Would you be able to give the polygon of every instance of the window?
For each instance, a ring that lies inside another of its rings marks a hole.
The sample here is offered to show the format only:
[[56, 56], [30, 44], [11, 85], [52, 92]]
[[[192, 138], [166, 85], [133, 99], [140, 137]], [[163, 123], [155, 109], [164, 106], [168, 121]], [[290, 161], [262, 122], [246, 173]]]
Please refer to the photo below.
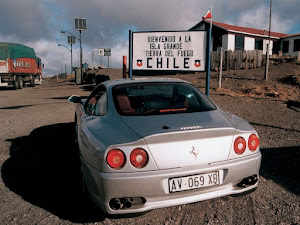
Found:
[[261, 39], [255, 39], [255, 50], [263, 50], [263, 40]]
[[114, 100], [117, 111], [122, 115], [129, 116], [140, 116], [155, 115], [168, 114], [181, 113], [198, 112], [214, 110], [217, 108], [214, 105], [205, 95], [192, 85], [181, 83], [140, 83], [138, 84], [121, 85], [114, 88], [113, 91]]
[[300, 51], [300, 39], [295, 39], [294, 42], [294, 52]]
[[222, 48], [222, 36], [215, 36], [217, 37], [213, 37], [213, 51], [217, 51], [221, 46]]
[[235, 50], [244, 50], [244, 37], [240, 36], [236, 36], [235, 34]]
[[107, 93], [104, 87], [103, 86], [99, 86], [96, 90], [92, 92], [92, 93], [89, 97], [86, 104], [85, 103], [85, 107], [87, 115], [102, 116], [106, 114], [107, 112]]
[[288, 41], [283, 41], [283, 53], [285, 53], [289, 52], [289, 41], [287, 40]]
[[102, 116], [106, 114], [107, 112], [107, 92], [104, 92], [98, 101], [96, 107], [97, 105], [96, 110], [96, 115], [98, 115]]

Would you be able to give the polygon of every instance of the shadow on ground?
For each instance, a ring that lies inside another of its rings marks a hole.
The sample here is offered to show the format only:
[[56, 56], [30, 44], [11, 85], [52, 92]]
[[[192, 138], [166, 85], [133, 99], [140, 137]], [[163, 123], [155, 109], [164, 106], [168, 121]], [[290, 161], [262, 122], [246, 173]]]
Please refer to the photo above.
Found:
[[262, 162], [260, 171], [260, 175], [267, 179], [270, 179], [282, 186], [289, 191], [294, 193], [300, 196], [300, 146], [295, 146], [293, 147], [270, 148], [266, 148], [261, 150], [262, 154]]
[[11, 142], [10, 153], [11, 157], [5, 162], [2, 168], [2, 177], [4, 182], [9, 189], [19, 195], [25, 200], [50, 212], [63, 219], [69, 220], [73, 222], [84, 223], [99, 221], [103, 221], [107, 215], [91, 203], [87, 203], [83, 204], [79, 199], [79, 164], [77, 144], [74, 141], [75, 135], [73, 123], [62, 123], [41, 127], [33, 130], [29, 136], [20, 137], [12, 140], [6, 140]]
[[[62, 219], [68, 220], [75, 223], [81, 223], [100, 222], [107, 218], [123, 218], [128, 216], [110, 216], [104, 213], [94, 205], [90, 203], [84, 203], [79, 200], [79, 170], [78, 149], [75, 140], [74, 123], [60, 123], [41, 127], [33, 130], [29, 136], [21, 137], [7, 141], [11, 142], [10, 153], [10, 158], [2, 165], [2, 177], [6, 186], [25, 200], [50, 212]], [[263, 156], [261, 170], [261, 175], [267, 179], [271, 179], [285, 188], [289, 191], [299, 195], [300, 193], [300, 152], [299, 145], [295, 147], [269, 148], [261, 150]], [[139, 215], [130, 215], [129, 217], [141, 216]]]
[[84, 91], [86, 91], [91, 92], [95, 89], [96, 85], [83, 85], [79, 88], [82, 89]]

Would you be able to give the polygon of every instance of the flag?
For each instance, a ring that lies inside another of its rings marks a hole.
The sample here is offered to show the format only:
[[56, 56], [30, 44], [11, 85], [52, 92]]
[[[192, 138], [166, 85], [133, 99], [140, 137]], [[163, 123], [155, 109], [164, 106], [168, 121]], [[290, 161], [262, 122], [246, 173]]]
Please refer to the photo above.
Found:
[[209, 18], [212, 19], [212, 16], [211, 9], [209, 9], [205, 16], [202, 17], [202, 20], [209, 19]]

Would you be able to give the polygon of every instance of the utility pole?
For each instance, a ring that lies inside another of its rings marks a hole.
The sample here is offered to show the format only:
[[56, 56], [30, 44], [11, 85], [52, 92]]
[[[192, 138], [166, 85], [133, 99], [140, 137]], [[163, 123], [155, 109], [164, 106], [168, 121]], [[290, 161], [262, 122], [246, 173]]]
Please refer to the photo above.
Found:
[[222, 73], [223, 59], [223, 49], [224, 48], [220, 47], [220, 62], [219, 77], [219, 87], [221, 90], [222, 84], [221, 86], [222, 82]]
[[133, 42], [133, 34], [132, 30], [129, 30], [129, 78], [132, 79], [132, 56], [133, 52], [132, 48]]
[[267, 46], [266, 59], [265, 74], [264, 79], [266, 79], [267, 81], [268, 77], [269, 63], [269, 59], [270, 43], [271, 26], [271, 22], [272, 6], [272, 0], [270, 0], [270, 12], [269, 27], [269, 38]]
[[72, 59], [72, 44], [70, 44], [71, 46], [71, 52], [70, 50], [71, 54], [71, 76], [73, 74], [73, 70]]
[[[208, 32], [208, 37], [207, 54], [207, 61], [206, 78], [206, 90], [205, 94], [209, 97], [210, 80], [211, 68], [211, 48], [212, 32], [212, 16], [210, 18], [210, 26]], [[212, 13], [212, 6], [211, 4], [210, 11], [212, 15]]]
[[73, 18], [75, 19], [75, 29], [79, 31], [80, 35], [79, 42], [80, 40], [80, 64], [81, 78], [81, 83], [80, 81], [81, 85], [83, 83], [83, 79], [82, 62], [82, 39], [81, 34], [82, 30], [86, 30], [87, 29], [86, 26], [86, 18], [77, 17]]
[[79, 30], [80, 34], [80, 40], [79, 38], [80, 42], [80, 64], [81, 78], [81, 85], [83, 82], [83, 78], [82, 63], [82, 43], [81, 39], [82, 41], [81, 36], [81, 30]]

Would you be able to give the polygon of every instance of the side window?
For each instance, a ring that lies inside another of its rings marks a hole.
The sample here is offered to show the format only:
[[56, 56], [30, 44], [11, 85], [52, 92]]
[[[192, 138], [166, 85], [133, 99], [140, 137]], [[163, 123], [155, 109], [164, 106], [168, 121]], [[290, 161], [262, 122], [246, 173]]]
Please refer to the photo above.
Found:
[[92, 93], [88, 100], [88, 101], [86, 104], [86, 112], [88, 115], [101, 116], [105, 115], [107, 112], [107, 92], [101, 88], [101, 89]]
[[107, 92], [105, 91], [102, 95], [98, 101], [96, 105], [96, 115], [102, 116], [106, 114], [107, 112]]
[[244, 42], [245, 38], [241, 36], [235, 36], [235, 50], [244, 50]]

